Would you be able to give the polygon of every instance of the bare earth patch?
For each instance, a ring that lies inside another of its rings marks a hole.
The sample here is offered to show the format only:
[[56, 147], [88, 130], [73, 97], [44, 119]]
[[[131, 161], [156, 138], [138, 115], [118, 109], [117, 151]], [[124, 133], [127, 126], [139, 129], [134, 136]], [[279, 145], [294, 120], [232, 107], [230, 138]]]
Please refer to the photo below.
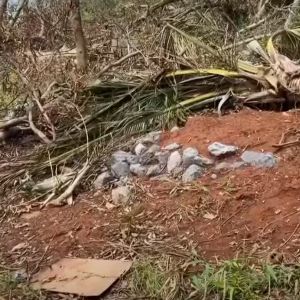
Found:
[[[3, 220], [0, 231], [0, 258], [1, 264], [18, 266], [26, 264], [32, 271], [66, 256], [101, 258], [132, 258], [138, 255], [170, 254], [183, 255], [185, 249], [195, 249], [200, 256], [209, 260], [251, 256], [267, 258], [271, 252], [282, 253], [284, 262], [299, 262], [300, 230], [299, 216], [300, 212], [300, 167], [299, 146], [292, 146], [277, 152], [280, 161], [277, 167], [272, 169], [258, 169], [250, 167], [219, 173], [212, 178], [212, 172], [207, 174], [197, 182], [187, 185], [178, 182], [152, 180], [146, 181], [136, 180], [134, 184], [135, 198], [133, 206], [125, 208], [108, 205], [110, 192], [91, 191], [77, 197], [75, 205], [56, 208], [47, 208], [30, 215], [22, 214]], [[278, 144], [285, 132], [293, 132], [287, 141], [297, 139], [297, 130], [300, 124], [300, 120], [297, 112], [278, 113], [272, 112], [257, 112], [245, 110], [239, 113], [227, 115], [221, 118], [213, 116], [200, 116], [192, 118], [187, 122], [186, 127], [175, 133], [166, 133], [161, 144], [166, 145], [172, 142], [197, 147], [201, 154], [208, 155], [206, 146], [215, 141], [236, 145], [242, 149], [251, 149], [275, 152], [274, 144]], [[36, 209], [29, 206], [31, 213]], [[22, 245], [18, 248], [12, 251], [17, 245]]]

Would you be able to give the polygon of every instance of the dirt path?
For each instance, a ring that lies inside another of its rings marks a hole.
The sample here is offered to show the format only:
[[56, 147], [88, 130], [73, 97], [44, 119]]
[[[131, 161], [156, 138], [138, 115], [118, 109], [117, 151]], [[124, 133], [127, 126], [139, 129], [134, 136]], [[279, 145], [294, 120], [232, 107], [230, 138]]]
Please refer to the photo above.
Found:
[[[0, 231], [1, 245], [0, 243], [1, 263], [17, 265], [26, 263], [33, 269], [42, 264], [47, 264], [65, 256], [113, 258], [130, 258], [140, 254], [172, 252], [179, 255], [182, 249], [194, 247], [201, 256], [208, 259], [221, 259], [249, 255], [266, 257], [273, 251], [284, 252], [286, 261], [298, 261], [300, 239], [300, 178], [299, 170], [300, 164], [299, 147], [295, 146], [276, 153], [280, 159], [278, 167], [271, 169], [257, 169], [249, 167], [219, 174], [215, 178], [208, 174], [196, 183], [189, 185], [173, 182], [136, 180], [135, 184], [136, 198], [135, 204], [130, 208], [108, 206], [109, 192], [90, 192], [79, 196], [74, 207], [49, 208], [33, 214], [22, 214], [18, 217], [9, 218], [2, 223]], [[166, 134], [162, 144], [177, 142], [186, 146], [191, 145], [197, 147], [201, 153], [207, 155], [207, 145], [215, 141], [238, 145], [241, 149], [252, 149], [268, 151], [274, 151], [273, 145], [279, 142], [283, 134], [289, 130], [299, 128], [300, 119], [297, 113], [254, 112], [246, 110], [237, 114], [232, 114], [221, 118], [203, 116], [190, 119], [185, 127], [176, 133]], [[14, 247], [21, 244], [20, 249], [12, 251]], [[291, 140], [297, 138], [296, 133], [290, 137]], [[36, 209], [27, 206], [31, 212]]]

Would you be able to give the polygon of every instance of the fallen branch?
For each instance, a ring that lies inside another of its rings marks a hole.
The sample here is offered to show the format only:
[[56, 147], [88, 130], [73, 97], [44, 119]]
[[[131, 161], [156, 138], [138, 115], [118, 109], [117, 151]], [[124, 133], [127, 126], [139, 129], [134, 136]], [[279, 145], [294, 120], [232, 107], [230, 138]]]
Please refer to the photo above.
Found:
[[[47, 114], [40, 102], [39, 99], [38, 94], [37, 92], [33, 92], [34, 97], [34, 101], [37, 103], [37, 107], [38, 105], [40, 111], [49, 125], [51, 129], [52, 138], [52, 142], [56, 140], [56, 135], [55, 128], [53, 124]], [[47, 92], [49, 88], [47, 90], [41, 98], [43, 98], [43, 97]], [[49, 94], [50, 92], [50, 91], [48, 92]], [[54, 85], [53, 83], [52, 86]]]
[[83, 177], [89, 169], [90, 167], [90, 166], [87, 161], [80, 171], [79, 171], [77, 176], [74, 180], [62, 194], [57, 198], [53, 200], [50, 199], [48, 202], [44, 202], [43, 206], [53, 205], [56, 206], [60, 206], [64, 204], [65, 204], [65, 200], [66, 200], [70, 197], [71, 197], [75, 189], [80, 182]]
[[277, 144], [271, 145], [275, 148], [284, 148], [293, 146], [300, 145], [300, 139], [296, 139], [298, 140], [293, 141], [280, 144]]
[[267, 5], [270, 1], [271, 0], [266, 0], [263, 4], [261, 0], [259, 4], [259, 9], [255, 17], [255, 19], [259, 20], [265, 11]]
[[2, 121], [0, 121], [0, 129], [8, 129], [12, 127], [16, 127], [15, 126], [23, 124], [28, 122], [28, 117], [26, 116], [22, 116], [24, 117], [21, 117], [13, 119], [6, 121], [5, 122], [1, 124]]
[[139, 51], [135, 51], [137, 52], [133, 52], [128, 54], [117, 61], [110, 64], [103, 68], [98, 74], [98, 76], [100, 76], [104, 74], [106, 72], [113, 67], [118, 66], [128, 59], [132, 57], [138, 55], [136, 54], [141, 54], [141, 52]]
[[28, 119], [29, 125], [31, 129], [44, 143], [48, 144], [52, 143], [51, 142], [44, 133], [37, 128], [33, 122], [32, 113], [32, 107], [31, 107], [28, 112]]
[[244, 33], [244, 32], [252, 30], [258, 27], [264, 23], [268, 20], [275, 16], [277, 13], [277, 11], [260, 20], [245, 27], [240, 30], [239, 29], [239, 33]]

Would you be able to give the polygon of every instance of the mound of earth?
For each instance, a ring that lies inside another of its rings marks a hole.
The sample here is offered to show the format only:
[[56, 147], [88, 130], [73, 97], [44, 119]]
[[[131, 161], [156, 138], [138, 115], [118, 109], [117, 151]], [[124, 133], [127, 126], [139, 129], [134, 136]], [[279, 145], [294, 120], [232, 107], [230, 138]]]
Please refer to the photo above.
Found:
[[[247, 255], [265, 257], [272, 252], [284, 253], [284, 259], [288, 262], [298, 260], [300, 239], [300, 178], [299, 169], [300, 165], [299, 146], [289, 141], [298, 141], [300, 119], [297, 112], [288, 112], [282, 113], [246, 110], [221, 117], [211, 116], [197, 116], [189, 119], [185, 127], [176, 132], [163, 134], [162, 146], [176, 142], [186, 147], [196, 147], [200, 153], [209, 156], [207, 148], [214, 141], [235, 145], [244, 150], [273, 151], [280, 161], [275, 168], [259, 168], [249, 167], [216, 173], [212, 170], [195, 182], [187, 184], [170, 179], [135, 180], [131, 183], [134, 191], [133, 205], [129, 207], [116, 206], [111, 203], [110, 191], [92, 191], [78, 196], [74, 206], [47, 208], [37, 212], [31, 204], [15, 207], [16, 216], [3, 220], [0, 231], [1, 237], [0, 251], [2, 263], [23, 263], [25, 259], [29, 265], [34, 268], [44, 260], [42, 264], [48, 264], [60, 258], [68, 256], [103, 258], [130, 258], [140, 254], [168, 252], [178, 255], [189, 246], [193, 248], [205, 259], [224, 259]], [[284, 141], [287, 147], [279, 148], [273, 146]]]

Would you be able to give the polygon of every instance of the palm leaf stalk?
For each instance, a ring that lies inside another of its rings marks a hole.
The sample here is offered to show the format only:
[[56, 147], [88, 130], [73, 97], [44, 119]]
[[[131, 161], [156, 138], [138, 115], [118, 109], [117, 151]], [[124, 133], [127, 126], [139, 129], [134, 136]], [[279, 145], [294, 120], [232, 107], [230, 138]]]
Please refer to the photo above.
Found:
[[[268, 43], [266, 51], [256, 42], [251, 42], [254, 50], [262, 56], [266, 64], [258, 66], [248, 62], [238, 61], [238, 71], [218, 69], [201, 69], [179, 70], [163, 74], [153, 80], [126, 82], [100, 82], [87, 87], [80, 95], [86, 104], [80, 112], [83, 118], [57, 130], [58, 137], [54, 145], [42, 146], [31, 156], [21, 158], [24, 162], [21, 168], [17, 165], [4, 169], [0, 176], [0, 184], [3, 189], [16, 178], [24, 177], [28, 169], [33, 177], [48, 172], [50, 167], [68, 164], [80, 166], [88, 159], [94, 167], [99, 166], [118, 145], [131, 142], [129, 138], [146, 132], [169, 127], [178, 121], [184, 122], [189, 114], [199, 111], [205, 108], [218, 108], [219, 113], [223, 105], [229, 99], [231, 104], [238, 104], [255, 105], [266, 102], [277, 102], [284, 101], [279, 91], [283, 87], [291, 91], [297, 91], [298, 78], [293, 72], [298, 70], [296, 65], [280, 56], [275, 49], [272, 36]], [[294, 78], [293, 84], [287, 80]], [[298, 30], [292, 34], [298, 34]]]

